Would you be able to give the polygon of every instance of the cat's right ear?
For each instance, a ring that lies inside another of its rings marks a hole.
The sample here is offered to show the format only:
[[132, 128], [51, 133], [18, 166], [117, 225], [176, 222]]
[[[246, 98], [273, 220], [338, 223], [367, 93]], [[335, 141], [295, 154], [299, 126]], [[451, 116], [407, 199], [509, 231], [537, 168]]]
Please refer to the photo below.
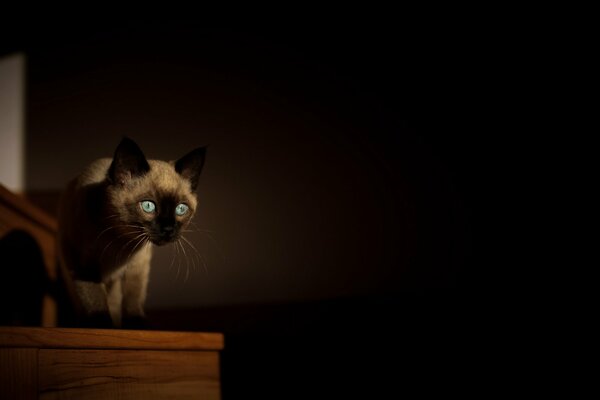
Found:
[[205, 161], [207, 147], [201, 147], [192, 151], [175, 162], [175, 170], [184, 178], [189, 180], [192, 191], [195, 191], [199, 182], [199, 177]]
[[114, 184], [124, 185], [127, 182], [132, 178], [141, 176], [147, 173], [150, 169], [149, 165], [143, 153], [137, 144], [132, 140], [126, 137], [124, 137], [115, 151], [114, 157], [108, 172], [108, 179]]

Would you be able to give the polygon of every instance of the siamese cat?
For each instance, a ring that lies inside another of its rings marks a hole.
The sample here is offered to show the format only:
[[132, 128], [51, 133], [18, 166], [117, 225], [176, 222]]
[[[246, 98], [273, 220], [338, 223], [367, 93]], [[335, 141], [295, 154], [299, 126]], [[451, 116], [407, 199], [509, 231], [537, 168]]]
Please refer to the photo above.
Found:
[[62, 272], [70, 275], [72, 284], [70, 289], [81, 325], [93, 327], [116, 327], [133, 328], [145, 326], [144, 307], [153, 245], [161, 246], [178, 240], [195, 213], [197, 205], [196, 191], [206, 155], [206, 148], [197, 148], [176, 161], [148, 160], [135, 142], [128, 138], [123, 138], [115, 151], [113, 159], [106, 158], [97, 160], [87, 167], [79, 176], [69, 183], [61, 199], [59, 207], [59, 249]]

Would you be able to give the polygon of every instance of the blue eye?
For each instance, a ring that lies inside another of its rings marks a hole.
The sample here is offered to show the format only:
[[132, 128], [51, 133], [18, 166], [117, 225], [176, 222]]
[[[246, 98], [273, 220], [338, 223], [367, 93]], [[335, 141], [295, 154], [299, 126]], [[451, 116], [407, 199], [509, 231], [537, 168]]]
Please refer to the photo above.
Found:
[[175, 210], [175, 211], [178, 216], [182, 216], [186, 214], [188, 212], [189, 208], [186, 204], [181, 203], [179, 204], [178, 204]]
[[152, 213], [154, 212], [156, 208], [155, 204], [151, 201], [143, 201], [140, 203], [144, 212], [148, 213]]

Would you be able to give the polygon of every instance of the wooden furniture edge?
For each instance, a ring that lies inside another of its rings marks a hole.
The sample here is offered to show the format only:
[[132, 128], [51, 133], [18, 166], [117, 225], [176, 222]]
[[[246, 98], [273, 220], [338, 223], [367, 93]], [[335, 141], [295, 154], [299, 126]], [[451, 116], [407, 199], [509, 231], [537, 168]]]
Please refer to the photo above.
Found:
[[55, 219], [31, 203], [26, 197], [15, 194], [0, 184], [0, 198], [3, 203], [27, 219], [32, 220], [45, 229], [54, 234], [58, 231], [58, 226]]
[[[23, 195], [15, 194], [0, 183], [0, 234], [2, 235], [15, 229], [24, 230], [35, 239], [41, 251], [44, 265], [48, 278], [52, 281], [56, 280], [58, 274], [56, 237], [58, 232], [58, 224], [55, 218], [43, 211]], [[55, 326], [57, 322], [57, 308], [56, 299], [48, 292], [43, 296], [40, 322], [42, 326]]]
[[28, 327], [0, 327], [0, 347], [56, 348], [73, 349], [101, 349], [188, 350], [222, 350], [224, 346], [224, 337], [222, 333], [132, 330], [110, 329], [62, 328]]

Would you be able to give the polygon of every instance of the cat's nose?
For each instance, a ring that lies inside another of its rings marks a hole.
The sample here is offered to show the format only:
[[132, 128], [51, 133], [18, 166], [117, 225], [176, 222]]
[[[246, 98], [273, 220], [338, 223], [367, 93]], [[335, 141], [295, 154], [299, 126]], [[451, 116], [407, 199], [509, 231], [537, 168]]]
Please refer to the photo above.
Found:
[[160, 235], [163, 237], [167, 237], [169, 238], [173, 236], [174, 232], [174, 226], [163, 226], [161, 229]]

